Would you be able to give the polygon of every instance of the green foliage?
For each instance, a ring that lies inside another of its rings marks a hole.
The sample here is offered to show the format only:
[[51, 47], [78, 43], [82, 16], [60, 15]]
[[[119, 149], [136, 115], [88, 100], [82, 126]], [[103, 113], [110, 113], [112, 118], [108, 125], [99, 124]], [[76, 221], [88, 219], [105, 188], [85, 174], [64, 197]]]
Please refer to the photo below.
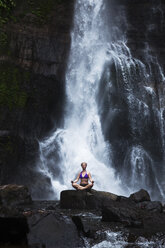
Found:
[[5, 24], [9, 21], [11, 14], [11, 13], [13, 9], [16, 5], [15, 1], [11, 0], [0, 0], [0, 26], [4, 26], [2, 25]]
[[1, 33], [0, 31], [0, 46], [4, 47], [7, 43], [7, 34], [6, 33], [2, 31]]
[[49, 20], [50, 14], [52, 10], [56, 8], [58, 4], [62, 3], [63, 0], [37, 0], [39, 1], [32, 0], [28, 0], [29, 10], [31, 13], [35, 15], [37, 19], [35, 24], [44, 24], [48, 22]]
[[33, 0], [0, 0], [0, 27], [1, 27], [5, 24], [7, 24], [10, 20], [15, 23], [19, 23], [26, 14], [31, 13], [36, 16], [36, 21], [35, 19], [34, 24], [39, 25], [37, 24], [41, 25], [47, 23], [49, 20], [50, 15], [51, 11], [59, 4], [64, 0], [37, 0], [39, 1]]
[[38, 0], [37, 2], [34, 0], [28, 0], [29, 8], [30, 8], [30, 12], [36, 16], [37, 17], [37, 21], [39, 24], [43, 24], [47, 22], [48, 21], [48, 17], [50, 13], [56, 5], [56, 4], [62, 2], [59, 0], [46, 0], [48, 1], [42, 0]]
[[26, 73], [21, 72], [17, 67], [6, 65], [1, 65], [1, 71], [2, 71], [0, 75], [0, 106], [8, 106], [10, 110], [14, 107], [24, 107], [26, 103], [28, 97], [26, 91], [22, 89], [21, 85], [22, 81], [27, 80], [29, 80], [29, 75]]
[[12, 53], [9, 46], [9, 40], [8, 33], [4, 30], [0, 28], [0, 56], [4, 55], [11, 56], [12, 54]]
[[0, 0], [0, 8], [5, 9], [3, 10], [10, 11], [14, 6], [15, 8], [16, 4], [14, 0]]
[[0, 0], [0, 26], [3, 26], [3, 24], [6, 24], [10, 18], [12, 10], [16, 7], [16, 3], [15, 0]]

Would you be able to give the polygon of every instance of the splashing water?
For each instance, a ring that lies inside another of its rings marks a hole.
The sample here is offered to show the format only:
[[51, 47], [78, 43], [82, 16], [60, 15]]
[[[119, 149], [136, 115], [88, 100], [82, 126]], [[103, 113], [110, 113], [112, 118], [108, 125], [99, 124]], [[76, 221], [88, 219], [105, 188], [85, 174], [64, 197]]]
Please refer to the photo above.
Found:
[[88, 165], [87, 169], [90, 171], [95, 182], [94, 188], [102, 190], [109, 191], [120, 194], [124, 194], [120, 187], [120, 182], [114, 176], [114, 172], [111, 166], [112, 162], [112, 154], [110, 144], [105, 141], [102, 133], [101, 126], [96, 99], [98, 89], [98, 85], [101, 77], [104, 64], [107, 58], [107, 40], [110, 38], [104, 27], [103, 12], [105, 8], [103, 0], [76, 0], [75, 9], [74, 25], [72, 35], [72, 41], [70, 54], [66, 76], [66, 90], [67, 100], [65, 112], [64, 129], [58, 129], [54, 132], [50, 136], [39, 142], [40, 150], [40, 162], [38, 166], [39, 171], [48, 176], [51, 180], [54, 191], [58, 199], [61, 190], [71, 188], [71, 180], [75, 179], [76, 174], [80, 171], [80, 163], [86, 161]]

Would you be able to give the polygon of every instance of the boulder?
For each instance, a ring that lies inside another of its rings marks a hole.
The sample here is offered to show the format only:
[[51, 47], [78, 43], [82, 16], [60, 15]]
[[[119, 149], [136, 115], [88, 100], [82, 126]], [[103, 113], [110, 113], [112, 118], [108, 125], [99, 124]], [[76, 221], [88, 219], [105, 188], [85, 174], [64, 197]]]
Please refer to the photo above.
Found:
[[117, 201], [118, 197], [117, 195], [108, 192], [92, 190], [89, 192], [84, 190], [84, 191], [69, 190], [65, 190], [61, 192], [60, 199], [60, 207], [66, 209], [102, 209], [103, 206], [110, 205], [113, 201]]
[[25, 247], [24, 245], [27, 245], [27, 234], [29, 231], [27, 220], [26, 218], [22, 216], [23, 217], [8, 217], [4, 218], [0, 217], [0, 244], [3, 245], [1, 244], [5, 245], [0, 247], [6, 247], [5, 244], [7, 244], [7, 246], [14, 245], [15, 248], [16, 246], [15, 245], [22, 245], [18, 247]]
[[22, 210], [24, 206], [28, 204], [32, 204], [33, 200], [32, 202], [31, 196], [29, 192], [27, 187], [23, 185], [10, 184], [6, 185], [0, 186], [0, 216], [3, 217], [14, 217], [22, 215], [21, 212], [21, 208]]
[[130, 206], [124, 207], [120, 206], [120, 207], [113, 206], [115, 207], [104, 207], [102, 211], [102, 221], [111, 222], [118, 222], [122, 223], [126, 226], [141, 227], [143, 226], [143, 223], [139, 215], [138, 216], [138, 211], [134, 208], [128, 207]]
[[27, 236], [28, 240], [28, 245], [33, 247], [33, 245], [36, 247], [40, 247], [53, 248], [57, 247], [64, 248], [72, 247], [75, 248], [79, 247], [83, 247], [83, 243], [80, 237], [79, 237], [77, 229], [71, 218], [67, 216], [63, 216], [62, 214], [58, 213], [49, 213], [42, 216], [38, 214], [28, 218], [28, 222], [30, 230], [30, 231]]
[[137, 202], [137, 206], [142, 209], [145, 209], [152, 212], [158, 212], [162, 213], [163, 211], [163, 207], [161, 202], [157, 201], [146, 201], [138, 203]]
[[149, 193], [145, 190], [143, 189], [139, 190], [139, 191], [132, 194], [131, 194], [129, 198], [137, 203], [139, 202], [150, 201], [151, 201]]
[[27, 187], [23, 185], [10, 184], [6, 185], [0, 186], [0, 205], [7, 206], [12, 206], [24, 204], [31, 204], [32, 202], [31, 196], [29, 192]]

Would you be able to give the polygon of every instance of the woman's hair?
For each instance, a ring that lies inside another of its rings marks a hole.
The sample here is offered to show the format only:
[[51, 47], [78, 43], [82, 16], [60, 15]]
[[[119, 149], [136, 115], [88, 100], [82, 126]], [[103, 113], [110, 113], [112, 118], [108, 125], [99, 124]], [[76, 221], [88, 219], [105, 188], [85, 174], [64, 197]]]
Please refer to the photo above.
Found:
[[82, 166], [84, 164], [86, 164], [87, 167], [87, 163], [86, 162], [82, 162], [81, 165]]

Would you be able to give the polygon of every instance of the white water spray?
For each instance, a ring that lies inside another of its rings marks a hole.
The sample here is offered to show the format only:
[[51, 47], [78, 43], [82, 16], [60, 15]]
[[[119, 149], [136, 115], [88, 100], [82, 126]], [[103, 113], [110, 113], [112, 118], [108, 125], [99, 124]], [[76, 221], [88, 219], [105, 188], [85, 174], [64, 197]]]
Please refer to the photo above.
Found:
[[106, 57], [108, 35], [105, 30], [102, 12], [105, 8], [102, 0], [77, 0], [75, 7], [74, 27], [73, 27], [71, 48], [66, 77], [66, 91], [67, 99], [64, 128], [57, 130], [48, 137], [40, 142], [40, 162], [38, 167], [41, 172], [47, 175], [50, 179], [55, 193], [58, 199], [61, 190], [71, 188], [70, 180], [73, 180], [80, 170], [80, 163], [84, 161], [88, 164], [87, 170], [89, 169], [95, 182], [94, 189], [109, 191], [119, 194], [124, 194], [119, 186], [120, 182], [114, 177], [114, 172], [111, 166], [111, 156], [112, 156], [110, 144], [105, 142], [102, 132], [96, 99], [99, 83]]

